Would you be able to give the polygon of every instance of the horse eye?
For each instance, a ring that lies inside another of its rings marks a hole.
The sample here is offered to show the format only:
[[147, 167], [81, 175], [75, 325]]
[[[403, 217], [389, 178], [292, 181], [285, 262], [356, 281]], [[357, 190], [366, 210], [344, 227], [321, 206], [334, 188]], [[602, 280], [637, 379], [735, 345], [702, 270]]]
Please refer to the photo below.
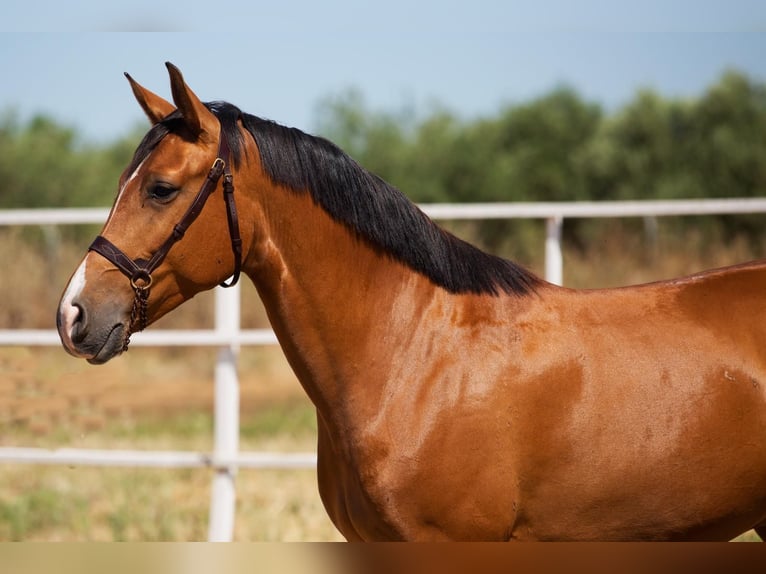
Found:
[[149, 196], [154, 199], [160, 202], [164, 202], [169, 201], [173, 198], [178, 191], [178, 189], [174, 187], [167, 184], [160, 183], [154, 185], [149, 191]]

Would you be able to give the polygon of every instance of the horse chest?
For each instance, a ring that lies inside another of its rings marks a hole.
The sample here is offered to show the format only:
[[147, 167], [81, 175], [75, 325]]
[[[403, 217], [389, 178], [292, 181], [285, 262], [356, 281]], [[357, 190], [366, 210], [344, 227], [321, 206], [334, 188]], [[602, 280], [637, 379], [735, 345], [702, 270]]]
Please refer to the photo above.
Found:
[[350, 540], [507, 540], [515, 516], [514, 481], [507, 468], [507, 462], [496, 452], [490, 457], [493, 462], [489, 465], [479, 445], [488, 443], [482, 439], [472, 448], [457, 449], [445, 431], [425, 440], [418, 449], [407, 448], [399, 442], [379, 439], [363, 441], [351, 447], [344, 442], [344, 449], [338, 448], [320, 422], [318, 474], [320, 493], [328, 513], [341, 532]]
[[327, 511], [334, 524], [348, 540], [400, 540], [404, 538], [401, 522], [392, 510], [397, 504], [381, 475], [376, 477], [370, 466], [363, 466], [357, 457], [349, 456], [334, 444], [320, 420], [319, 427], [318, 456], [318, 483], [320, 495]]

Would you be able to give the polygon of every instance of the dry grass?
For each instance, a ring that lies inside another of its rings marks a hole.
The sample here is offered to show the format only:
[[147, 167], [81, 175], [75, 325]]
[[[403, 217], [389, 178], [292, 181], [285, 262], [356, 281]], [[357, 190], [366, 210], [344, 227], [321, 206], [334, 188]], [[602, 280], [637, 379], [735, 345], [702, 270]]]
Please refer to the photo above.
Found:
[[[6, 382], [0, 400], [6, 404], [0, 444], [16, 446], [210, 451], [212, 444], [211, 396], [212, 356], [203, 357], [192, 351], [168, 361], [159, 350], [139, 349], [104, 367], [84, 367], [58, 350], [0, 349], [1, 380]], [[96, 541], [113, 540], [206, 540], [211, 473], [208, 469], [161, 470], [18, 465], [0, 466], [0, 540]], [[238, 508], [234, 539], [263, 541], [300, 540], [328, 541], [341, 539], [321, 506], [314, 470], [268, 471], [242, 469], [237, 476]], [[263, 368], [257, 376], [242, 376], [241, 449], [292, 452], [315, 450], [315, 413], [276, 349], [253, 351]], [[71, 372], [59, 376], [65, 365], [70, 363]], [[141, 379], [134, 379], [132, 369], [137, 369]], [[255, 361], [245, 356], [243, 364]]]
[[[214, 351], [205, 349], [133, 349], [120, 359], [96, 368], [70, 357], [59, 349], [0, 348], [0, 444], [16, 446], [210, 450], [211, 446], [211, 412]], [[143, 470], [0, 465], [0, 540], [205, 540], [211, 475], [209, 470]], [[616, 229], [613, 240], [603, 242], [597, 255], [565, 249], [565, 282], [572, 287], [596, 287], [629, 284], [686, 274], [706, 268], [736, 263], [761, 255], [742, 242], [710, 247], [694, 232], [681, 239], [661, 236], [649, 249], [644, 238], [627, 236]], [[240, 357], [242, 450], [306, 451], [315, 449], [313, 410], [277, 348], [244, 348]], [[340, 540], [321, 505], [313, 471], [242, 471], [238, 477], [238, 507], [235, 538], [239, 540]], [[59, 245], [45, 253], [19, 231], [0, 232], [0, 328], [54, 328], [54, 313], [61, 290], [84, 252], [85, 245]], [[212, 295], [202, 294], [162, 321], [158, 328], [211, 327]], [[243, 288], [243, 326], [265, 327], [265, 316], [251, 285]], [[539, 261], [531, 266], [538, 271], [542, 266]], [[744, 539], [758, 539], [752, 532]]]
[[664, 232], [661, 227], [656, 239], [650, 241], [642, 234], [626, 234], [618, 221], [613, 232], [603, 234], [607, 239], [600, 242], [598, 252], [583, 252], [566, 245], [564, 249], [564, 281], [567, 286], [577, 288], [594, 288], [626, 286], [690, 275], [708, 269], [736, 264], [759, 258], [766, 257], [766, 241], [756, 247], [740, 236], [725, 243], [711, 243], [700, 230], [692, 229], [680, 234]]
[[[86, 468], [12, 465], [2, 469], [0, 484], [0, 540], [52, 541], [206, 541], [210, 492], [211, 472], [204, 469], [183, 469], [179, 470]], [[314, 470], [271, 471], [241, 470], [237, 477], [238, 504], [235, 527], [235, 541], [333, 541], [341, 538], [327, 517], [317, 493]], [[161, 448], [148, 438], [130, 440], [131, 448]]]

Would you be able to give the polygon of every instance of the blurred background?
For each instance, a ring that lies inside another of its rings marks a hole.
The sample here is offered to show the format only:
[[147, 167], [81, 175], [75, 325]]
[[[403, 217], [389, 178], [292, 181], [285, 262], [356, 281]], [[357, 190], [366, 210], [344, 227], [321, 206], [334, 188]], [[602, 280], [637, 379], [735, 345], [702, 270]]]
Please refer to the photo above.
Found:
[[[224, 99], [248, 112], [328, 138], [417, 202], [569, 201], [759, 197], [766, 195], [766, 3], [750, 1], [605, 2], [404, 2], [219, 2], [213, 6], [194, 1], [157, 3], [139, 0], [128, 6], [34, 0], [5, 7], [0, 44], [0, 209], [111, 206], [119, 177], [148, 126], [122, 74], [128, 72], [147, 88], [169, 98], [166, 59], [179, 66], [192, 89], [205, 101]], [[103, 367], [91, 367], [54, 348], [0, 347], [0, 446], [210, 450], [214, 349], [136, 349]], [[0, 465], [0, 540], [201, 540], [206, 538], [210, 472], [206, 470], [118, 470]], [[564, 283], [572, 287], [604, 287], [666, 278], [760, 257], [766, 252], [765, 215], [565, 221], [564, 229]], [[0, 227], [0, 329], [51, 329], [60, 293], [99, 227], [88, 226], [26, 227]], [[242, 450], [313, 451], [315, 414], [277, 348], [245, 348], [240, 356]], [[242, 540], [338, 540], [320, 505], [313, 471], [242, 471], [237, 480], [239, 499], [235, 538]], [[444, 222], [455, 234], [543, 273], [544, 222], [516, 221]], [[183, 306], [155, 328], [212, 328], [212, 295], [206, 292]], [[242, 327], [269, 326], [254, 289], [243, 285]]]

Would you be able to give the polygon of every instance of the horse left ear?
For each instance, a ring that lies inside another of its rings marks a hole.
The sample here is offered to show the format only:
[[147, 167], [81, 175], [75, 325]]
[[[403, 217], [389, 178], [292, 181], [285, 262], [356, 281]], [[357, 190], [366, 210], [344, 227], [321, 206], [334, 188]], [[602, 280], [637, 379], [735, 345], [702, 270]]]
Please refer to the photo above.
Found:
[[125, 75], [129, 82], [135, 97], [149, 119], [153, 125], [158, 123], [175, 110], [175, 106], [161, 97], [148, 90], [139, 84], [126, 72]]
[[193, 137], [197, 138], [207, 133], [217, 138], [219, 127], [219, 123], [217, 119], [186, 84], [179, 69], [170, 62], [166, 62], [170, 77], [173, 99]]

